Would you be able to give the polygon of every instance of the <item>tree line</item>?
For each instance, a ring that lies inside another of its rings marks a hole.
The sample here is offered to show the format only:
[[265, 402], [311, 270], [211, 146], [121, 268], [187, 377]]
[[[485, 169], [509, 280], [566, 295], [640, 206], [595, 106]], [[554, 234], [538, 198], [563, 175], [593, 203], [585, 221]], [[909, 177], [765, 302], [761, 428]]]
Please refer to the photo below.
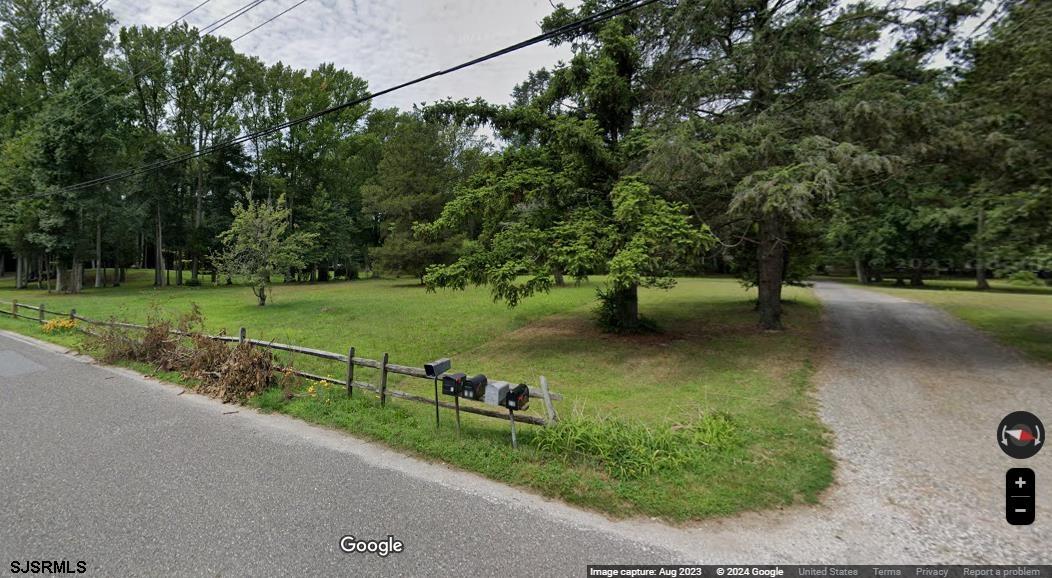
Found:
[[[605, 274], [598, 317], [608, 329], [634, 331], [648, 327], [638, 308], [639, 287], [671, 287], [677, 274], [733, 273], [758, 289], [757, 311], [763, 328], [781, 329], [781, 290], [819, 270], [850, 267], [863, 283], [890, 276], [916, 285], [938, 270], [971, 274], [984, 289], [989, 275], [1047, 275], [1052, 266], [1052, 135], [1047, 108], [1052, 71], [1052, 4], [1035, 0], [895, 2], [880, 5], [832, 0], [687, 0], [659, 2], [552, 40], [571, 47], [572, 59], [528, 74], [504, 105], [478, 101], [443, 101], [409, 111], [375, 109], [366, 103], [175, 165], [99, 186], [70, 190], [69, 185], [184, 154], [368, 94], [365, 80], [327, 63], [307, 72], [238, 53], [229, 42], [187, 26], [115, 28], [111, 14], [84, 0], [0, 0], [0, 242], [15, 261], [19, 286], [35, 280], [57, 291], [78, 291], [88, 265], [98, 286], [120, 283], [126, 267], [153, 267], [156, 283], [200, 284], [203, 270], [217, 283], [234, 274], [264, 289], [279, 273], [285, 280], [320, 281], [378, 271], [417, 277], [430, 289], [485, 285], [510, 305], [573, 279]], [[548, 32], [617, 4], [609, 0], [587, 0], [572, 9], [559, 4], [541, 25]]]

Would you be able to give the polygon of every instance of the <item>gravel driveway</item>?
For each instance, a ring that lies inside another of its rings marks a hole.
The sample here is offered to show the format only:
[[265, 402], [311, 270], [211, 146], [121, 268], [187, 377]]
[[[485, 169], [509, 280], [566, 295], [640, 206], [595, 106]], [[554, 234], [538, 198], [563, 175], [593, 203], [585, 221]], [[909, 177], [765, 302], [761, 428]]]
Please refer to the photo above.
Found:
[[[818, 506], [755, 514], [705, 524], [667, 536], [667, 540], [705, 560], [783, 563], [1052, 563], [1052, 450], [1046, 449], [1028, 460], [1015, 460], [1000, 452], [994, 436], [999, 421], [1013, 410], [1028, 410], [1052, 424], [1052, 370], [1029, 362], [937, 308], [835, 283], [818, 283], [816, 293], [823, 303], [830, 351], [818, 376], [822, 418], [835, 435], [835, 454], [838, 461], [837, 482]], [[1037, 521], [1031, 526], [1010, 526], [1004, 519], [1004, 475], [1010, 467], [1028, 467], [1036, 471]]]

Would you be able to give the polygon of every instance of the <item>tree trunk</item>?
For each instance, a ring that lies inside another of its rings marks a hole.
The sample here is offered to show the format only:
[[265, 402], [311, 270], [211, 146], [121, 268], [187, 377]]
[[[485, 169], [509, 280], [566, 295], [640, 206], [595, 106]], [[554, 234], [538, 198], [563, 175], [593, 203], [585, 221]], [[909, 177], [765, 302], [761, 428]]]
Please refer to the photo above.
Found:
[[193, 236], [194, 244], [191, 249], [191, 280], [195, 286], [198, 282], [199, 267], [198, 244], [200, 243], [199, 232], [201, 226], [203, 211], [202, 201], [203, 195], [203, 173], [200, 161], [197, 168], [197, 185], [195, 197], [195, 202], [193, 226], [194, 234]]
[[95, 259], [95, 288], [102, 288], [105, 284], [105, 274], [102, 265], [102, 247], [101, 224], [101, 220], [96, 222], [96, 236]]
[[262, 307], [266, 305], [267, 296], [266, 289], [265, 285], [254, 290], [258, 300], [258, 305]]
[[181, 253], [177, 253], [176, 260], [176, 286], [183, 286], [183, 256]]
[[859, 283], [864, 284], [869, 284], [869, 273], [863, 263], [862, 259], [856, 256], [854, 260], [855, 267], [856, 271], [856, 277]]
[[324, 264], [319, 264], [318, 269], [317, 280], [321, 282], [327, 282], [329, 279], [329, 271], [328, 266]]
[[984, 250], [985, 220], [985, 208], [980, 206], [977, 219], [976, 246], [976, 260], [975, 264], [976, 282], [976, 286], [978, 290], [989, 290], [990, 286], [987, 279], [986, 272], [986, 266]]
[[769, 214], [764, 216], [761, 222], [758, 249], [758, 299], [757, 304], [760, 317], [760, 326], [766, 330], [783, 330], [781, 318], [781, 295], [785, 264], [785, 255], [784, 226], [780, 215]]
[[161, 211], [160, 202], [157, 203], [155, 216], [156, 220], [155, 235], [155, 280], [154, 285], [158, 287], [162, 287], [167, 285], [167, 274], [164, 261], [163, 246], [163, 227], [161, 219]]
[[60, 293], [65, 290], [64, 285], [63, 266], [60, 260], [56, 262], [55, 292]]
[[632, 331], [639, 329], [640, 325], [640, 320], [638, 308], [638, 285], [634, 284], [629, 287], [616, 290], [614, 297], [616, 308], [617, 325], [623, 330]]
[[80, 293], [83, 286], [83, 282], [84, 268], [82, 263], [77, 256], [74, 256], [71, 268], [71, 277], [68, 284], [69, 286], [69, 292], [76, 294]]
[[553, 270], [554, 282], [557, 287], [565, 287], [565, 281], [563, 272], [561, 268], [555, 267]]
[[113, 274], [113, 286], [116, 287], [122, 283], [121, 274], [121, 260], [120, 243], [117, 243], [114, 251]]
[[910, 286], [916, 287], [920, 287], [924, 286], [924, 279], [923, 281], [924, 271], [923, 264], [921, 259], [915, 259], [911, 272], [910, 282]]
[[22, 289], [26, 288], [26, 260], [24, 256], [19, 254], [20, 255], [16, 255], [16, 280], [15, 285], [16, 289]]
[[0, 252], [0, 279], [4, 276], [6, 272], [6, 254]]

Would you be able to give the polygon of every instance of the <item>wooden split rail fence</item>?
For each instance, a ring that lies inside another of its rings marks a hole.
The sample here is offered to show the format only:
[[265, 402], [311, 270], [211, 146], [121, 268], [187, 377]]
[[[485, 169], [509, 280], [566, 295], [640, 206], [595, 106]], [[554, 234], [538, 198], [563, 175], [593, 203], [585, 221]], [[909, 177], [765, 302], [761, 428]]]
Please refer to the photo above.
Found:
[[[355, 356], [355, 347], [349, 347], [347, 354], [343, 354], [289, 344], [247, 338], [246, 329], [241, 327], [238, 336], [216, 335], [206, 335], [209, 339], [234, 343], [249, 343], [254, 346], [300, 354], [342, 363], [346, 366], [346, 378], [339, 379], [288, 368], [282, 369], [304, 378], [346, 387], [347, 395], [351, 397], [354, 389], [361, 389], [377, 395], [384, 406], [388, 397], [436, 406], [436, 426], [439, 421], [439, 408], [453, 409], [456, 413], [457, 426], [459, 431], [461, 411], [482, 416], [509, 420], [511, 424], [513, 445], [518, 445], [515, 436], [515, 422], [544, 426], [555, 422], [558, 418], [552, 401], [564, 399], [561, 395], [550, 391], [544, 375], [539, 378], [540, 401], [544, 404], [545, 416], [517, 415], [509, 409], [506, 413], [493, 409], [471, 405], [460, 405], [460, 398], [455, 398], [453, 403], [441, 400], [439, 394], [441, 376], [428, 376], [423, 368], [390, 363], [388, 354], [384, 353], [382, 361]], [[73, 309], [66, 313], [47, 310], [44, 304], [37, 306], [23, 304], [14, 300], [9, 302], [0, 301], [0, 312], [12, 317], [45, 323], [47, 315], [71, 319], [93, 325], [145, 330], [148, 326], [124, 322], [96, 320], [81, 316]], [[388, 374], [396, 374], [433, 381], [435, 394], [433, 399], [388, 388]], [[380, 370], [380, 384], [376, 385], [355, 379], [355, 366]], [[22, 315], [21, 310], [35, 311], [35, 315]], [[172, 334], [187, 335], [179, 330], [171, 330]], [[92, 333], [84, 328], [79, 328], [83, 332]]]

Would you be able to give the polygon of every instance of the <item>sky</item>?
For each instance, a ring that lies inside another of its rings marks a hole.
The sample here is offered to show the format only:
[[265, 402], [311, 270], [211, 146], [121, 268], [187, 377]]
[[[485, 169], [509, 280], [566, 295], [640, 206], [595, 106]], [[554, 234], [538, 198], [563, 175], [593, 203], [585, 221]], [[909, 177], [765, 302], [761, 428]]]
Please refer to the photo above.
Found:
[[[376, 91], [457, 64], [539, 34], [539, 22], [553, 9], [548, 0], [307, 0], [302, 5], [237, 42], [235, 48], [271, 64], [280, 61], [297, 68], [311, 69], [324, 62], [331, 62], [367, 80], [371, 90]], [[513, 86], [525, 79], [528, 72], [570, 58], [569, 48], [541, 44], [381, 97], [373, 106], [409, 108], [416, 104], [450, 98], [482, 98], [495, 103], [508, 103]], [[111, 10], [121, 25], [165, 26], [204, 0], [108, 0], [104, 8]], [[251, 11], [217, 31], [216, 35], [234, 38], [298, 2], [300, 0], [266, 0]], [[248, 0], [211, 0], [186, 19], [190, 24], [202, 28], [245, 5]]]

